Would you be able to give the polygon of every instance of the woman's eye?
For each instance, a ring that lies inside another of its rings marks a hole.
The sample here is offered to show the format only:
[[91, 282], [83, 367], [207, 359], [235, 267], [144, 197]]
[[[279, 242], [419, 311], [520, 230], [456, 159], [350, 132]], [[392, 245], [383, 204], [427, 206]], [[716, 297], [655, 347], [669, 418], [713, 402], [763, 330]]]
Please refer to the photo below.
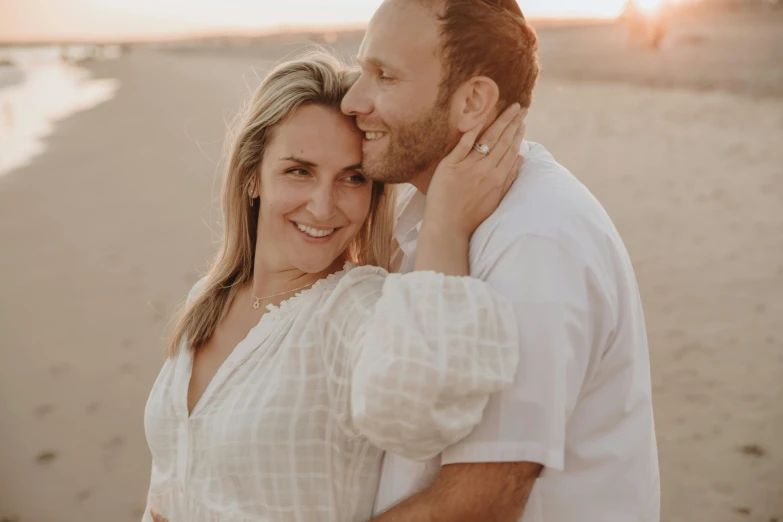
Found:
[[310, 173], [306, 170], [301, 168], [295, 168], [297, 169], [292, 169], [286, 172], [290, 173], [288, 174], [293, 174], [298, 177], [302, 177], [310, 175], [308, 174]]
[[365, 183], [366, 182], [366, 178], [363, 174], [359, 173], [356, 173], [346, 179], [353, 184], [360, 185]]

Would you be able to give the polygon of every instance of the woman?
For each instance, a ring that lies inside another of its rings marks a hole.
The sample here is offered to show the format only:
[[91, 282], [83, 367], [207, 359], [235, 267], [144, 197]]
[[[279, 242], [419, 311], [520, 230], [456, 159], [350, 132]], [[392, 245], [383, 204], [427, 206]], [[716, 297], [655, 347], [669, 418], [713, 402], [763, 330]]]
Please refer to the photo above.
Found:
[[[355, 75], [329, 56], [318, 55], [281, 65], [261, 84], [238, 124], [238, 132], [232, 141], [223, 189], [224, 237], [222, 248], [207, 276], [195, 285], [173, 333], [167, 359], [152, 390], [145, 413], [145, 428], [154, 462], [145, 521], [155, 511], [172, 522], [281, 521], [290, 520], [351, 522], [370, 518], [383, 450], [414, 458], [429, 458], [468, 434], [478, 422], [489, 395], [511, 385], [517, 360], [516, 326], [511, 305], [481, 282], [467, 277], [467, 269], [451, 276], [423, 271], [405, 275], [389, 274], [393, 197], [392, 187], [367, 182], [360, 171], [362, 136], [351, 119], [341, 114], [338, 106]], [[479, 129], [467, 134], [435, 173], [416, 266], [440, 271], [467, 257], [467, 238], [493, 210], [515, 177], [521, 131], [507, 114], [486, 133], [501, 137], [489, 155], [471, 150]], [[449, 247], [431, 239], [445, 231], [461, 238]], [[468, 180], [475, 187], [468, 198], [465, 194]]]

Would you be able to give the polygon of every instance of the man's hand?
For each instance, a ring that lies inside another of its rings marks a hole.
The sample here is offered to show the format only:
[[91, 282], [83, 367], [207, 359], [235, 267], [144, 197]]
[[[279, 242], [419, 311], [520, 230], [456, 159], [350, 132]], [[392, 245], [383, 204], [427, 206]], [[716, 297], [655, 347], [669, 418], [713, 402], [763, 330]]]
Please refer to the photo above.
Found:
[[372, 522], [517, 522], [521, 517], [534, 484], [542, 470], [541, 464], [526, 462], [513, 463], [487, 463], [453, 464], [443, 466], [435, 483], [429, 488], [407, 499], [373, 519]]

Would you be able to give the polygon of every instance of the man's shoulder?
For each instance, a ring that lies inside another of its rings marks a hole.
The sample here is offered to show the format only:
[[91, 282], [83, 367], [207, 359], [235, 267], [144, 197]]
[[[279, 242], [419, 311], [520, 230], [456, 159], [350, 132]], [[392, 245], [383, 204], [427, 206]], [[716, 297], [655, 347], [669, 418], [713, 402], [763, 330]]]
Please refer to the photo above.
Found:
[[499, 248], [522, 237], [533, 236], [551, 239], [566, 248], [580, 251], [601, 238], [611, 237], [620, 241], [613, 223], [601, 204], [584, 184], [559, 162], [542, 145], [526, 141], [525, 161], [518, 178], [494, 214], [481, 225], [474, 236], [476, 244], [476, 253], [491, 254], [496, 248], [486, 249], [487, 243], [493, 243]]

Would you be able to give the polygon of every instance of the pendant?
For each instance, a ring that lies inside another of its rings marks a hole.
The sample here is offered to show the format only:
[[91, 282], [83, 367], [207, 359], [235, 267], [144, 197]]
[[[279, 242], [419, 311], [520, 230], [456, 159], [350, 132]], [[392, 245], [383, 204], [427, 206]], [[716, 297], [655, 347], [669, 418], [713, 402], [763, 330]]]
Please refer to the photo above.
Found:
[[259, 309], [260, 305], [260, 299], [255, 297], [254, 296], [253, 308], [255, 309]]

